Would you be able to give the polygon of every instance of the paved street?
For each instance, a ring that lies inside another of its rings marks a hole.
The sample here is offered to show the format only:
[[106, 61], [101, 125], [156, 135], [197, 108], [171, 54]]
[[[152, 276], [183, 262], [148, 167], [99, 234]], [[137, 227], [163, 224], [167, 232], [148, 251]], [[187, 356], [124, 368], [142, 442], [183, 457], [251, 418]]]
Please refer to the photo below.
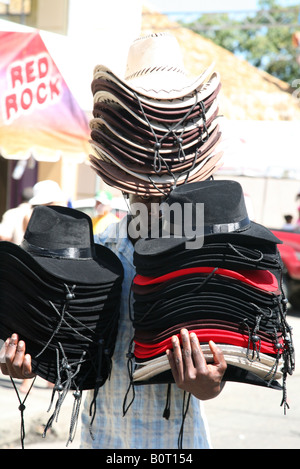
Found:
[[296, 350], [296, 370], [292, 376], [288, 376], [287, 383], [287, 389], [288, 401], [290, 408], [285, 415], [282, 407], [280, 407], [282, 396], [281, 391], [268, 389], [236, 383], [227, 383], [219, 398], [205, 402], [206, 414], [210, 429], [212, 444], [215, 449], [300, 449], [300, 370], [298, 366], [300, 359], [300, 313], [291, 311], [288, 317], [288, 322], [293, 328], [294, 345]]
[[[297, 365], [300, 358], [300, 313], [291, 311], [288, 317], [288, 322], [293, 328], [294, 343], [296, 351], [296, 371], [287, 381], [287, 391], [290, 408], [285, 416], [281, 406], [282, 392], [238, 383], [227, 383], [221, 395], [217, 399], [205, 402], [206, 414], [210, 429], [212, 444], [215, 449], [300, 449], [300, 371]], [[80, 433], [80, 425], [77, 431], [75, 441], [66, 448], [67, 434], [73, 399], [70, 394], [62, 409], [58, 422], [53, 424], [53, 431], [49, 433], [45, 439], [41, 437], [43, 426], [49, 418], [47, 411], [50, 402], [51, 390], [47, 389], [43, 380], [38, 379], [26, 402], [25, 419], [25, 427], [26, 431], [25, 448], [30, 449], [79, 449]], [[20, 413], [18, 409], [18, 400], [9, 380], [1, 375], [0, 380], [0, 449], [15, 449], [20, 448]]]

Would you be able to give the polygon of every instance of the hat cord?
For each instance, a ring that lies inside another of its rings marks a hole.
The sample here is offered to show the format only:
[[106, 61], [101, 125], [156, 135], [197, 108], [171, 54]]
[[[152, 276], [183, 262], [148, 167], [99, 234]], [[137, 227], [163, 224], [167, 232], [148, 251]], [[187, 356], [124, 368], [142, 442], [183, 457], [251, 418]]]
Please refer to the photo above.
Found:
[[[48, 429], [52, 426], [53, 421], [58, 419], [61, 407], [66, 396], [71, 387], [72, 383], [74, 383], [74, 379], [80, 371], [81, 365], [85, 360], [86, 351], [84, 351], [80, 359], [77, 363], [69, 364], [63, 348], [60, 342], [58, 342], [59, 347], [63, 356], [62, 360], [60, 365], [59, 351], [56, 347], [57, 378], [48, 411], [50, 411], [56, 390], [58, 393], [58, 397], [53, 414], [49, 419], [45, 428], [43, 436], [45, 437]], [[76, 333], [84, 337], [90, 342], [94, 342], [90, 338], [86, 337], [67, 323], [66, 316], [71, 316], [68, 311], [69, 302], [75, 297], [74, 291], [77, 285], [73, 285], [70, 289], [67, 284], [64, 284], [66, 291], [66, 298], [61, 313], [58, 310], [54, 304], [50, 301], [49, 302], [60, 318], [59, 322], [47, 343], [35, 358], [40, 356], [45, 351], [61, 328], [61, 327], [64, 322]], [[76, 430], [82, 397], [82, 392], [77, 388], [73, 394], [74, 400], [71, 417], [68, 442], [67, 440], [67, 445], [73, 441]], [[61, 377], [61, 372], [63, 371], [67, 374], [67, 378], [62, 384]], [[76, 370], [74, 372], [71, 368], [76, 366]], [[84, 325], [80, 321], [76, 320], [80, 325]]]
[[284, 331], [284, 335], [286, 347], [285, 349], [287, 353], [288, 357], [288, 362], [289, 364], [287, 368], [287, 372], [291, 375], [295, 368], [295, 359], [294, 355], [295, 353], [294, 349], [292, 331], [292, 327], [286, 322], [287, 308], [288, 300], [285, 295], [283, 288], [283, 270], [281, 269], [280, 285], [282, 293], [282, 299], [279, 304], [279, 308], [281, 319], [283, 325]]
[[[128, 351], [126, 355], [127, 359], [127, 368], [130, 382], [124, 397], [123, 404], [123, 415], [124, 417], [131, 406], [134, 401], [135, 397], [135, 388], [133, 380], [133, 358], [134, 360], [133, 345], [134, 339], [132, 338], [129, 344]], [[127, 404], [127, 400], [129, 393], [132, 388], [132, 397], [129, 403], [130, 404]]]
[[[281, 299], [276, 297], [279, 312], [277, 324], [283, 335], [284, 343], [280, 343], [278, 340], [278, 331], [276, 326], [274, 326], [274, 334], [276, 342], [275, 347], [277, 351], [275, 362], [268, 373], [264, 377], [265, 381], [270, 375], [271, 377], [268, 381], [267, 385], [270, 386], [274, 380], [275, 375], [279, 365], [280, 358], [283, 358], [283, 366], [281, 370], [283, 374], [282, 392], [283, 392], [281, 404], [280, 405], [284, 407], [284, 415], [289, 407], [287, 400], [287, 393], [286, 384], [287, 374], [292, 375], [295, 368], [294, 354], [294, 350], [292, 336], [292, 330], [286, 320], [287, 302], [283, 292]], [[248, 343], [247, 355], [250, 348], [250, 342], [252, 339], [253, 345], [260, 341], [257, 333], [261, 319], [264, 317], [270, 319], [272, 316], [272, 310], [268, 307], [269, 313], [263, 310], [253, 303], [251, 303], [260, 314], [256, 319], [256, 324], [251, 334], [246, 318], [243, 323], [248, 329], [249, 340]], [[254, 361], [248, 356], [246, 357], [251, 361]], [[259, 348], [255, 350], [259, 353]]]
[[[268, 386], [271, 386], [272, 382], [273, 382], [278, 368], [280, 357], [280, 351], [282, 347], [282, 345], [277, 342], [276, 342], [275, 346], [277, 350], [277, 352], [275, 362], [268, 373], [264, 376], [265, 381], [270, 375], [271, 377], [268, 381]], [[276, 327], [274, 327], [274, 335], [277, 340], [278, 338], [278, 332]]]
[[[261, 345], [261, 338], [257, 334], [258, 329], [263, 313], [256, 319], [256, 324], [252, 332], [251, 331], [246, 319], [244, 319], [242, 324], [247, 327], [248, 333], [248, 343], [246, 355], [246, 358], [251, 362], [258, 360], [260, 361], [259, 353]], [[271, 376], [271, 377], [268, 381], [267, 386], [270, 387], [273, 382], [278, 368], [280, 356], [280, 348], [281, 344], [275, 344], [279, 345], [274, 363], [263, 379], [266, 380]], [[252, 357], [249, 356], [250, 348], [250, 342], [252, 341], [254, 348], [252, 352]], [[276, 327], [274, 327], [274, 336], [277, 341], [278, 333]], [[257, 348], [257, 342], [259, 342], [259, 348]], [[256, 359], [254, 355], [256, 351]]]
[[91, 418], [89, 428], [89, 432], [92, 439], [94, 439], [94, 436], [92, 431], [92, 427], [96, 414], [96, 399], [100, 387], [103, 383], [103, 379], [101, 375], [102, 366], [103, 352], [104, 343], [104, 339], [100, 339], [98, 342], [98, 357], [97, 364], [96, 381], [96, 385], [94, 391], [93, 398], [90, 405], [90, 409], [89, 414]]
[[283, 395], [281, 405], [284, 409], [284, 414], [286, 414], [286, 410], [289, 409], [289, 405], [287, 402], [287, 393], [286, 384], [287, 374], [292, 375], [295, 368], [294, 351], [292, 336], [292, 331], [291, 327], [287, 324], [286, 319], [287, 303], [284, 298], [281, 304], [280, 312], [283, 325], [284, 333], [284, 346], [282, 355], [284, 359], [284, 365], [282, 370], [283, 372]]
[[[259, 355], [261, 347], [261, 339], [259, 335], [256, 333], [258, 332], [260, 323], [263, 316], [263, 314], [260, 308], [255, 304], [250, 302], [251, 305], [255, 307], [256, 310], [260, 312], [260, 315], [257, 315], [255, 319], [255, 325], [252, 332], [249, 335], [246, 357], [251, 362], [253, 362], [257, 360], [260, 361], [260, 357]], [[250, 342], [252, 342], [252, 346], [253, 346], [251, 357], [250, 356]]]
[[57, 326], [53, 332], [51, 336], [45, 345], [42, 349], [36, 356], [35, 358], [37, 358], [41, 356], [44, 351], [48, 348], [53, 339], [59, 331], [64, 321], [64, 319], [67, 308], [69, 305], [70, 300], [74, 299], [75, 297], [74, 291], [76, 287], [76, 285], [72, 285], [71, 291], [69, 288], [65, 283], [64, 285], [66, 289], [66, 299], [65, 299], [61, 314], [59, 312], [53, 303], [49, 300], [49, 303], [58, 314], [60, 316], [60, 320]]
[[171, 394], [171, 383], [168, 383], [167, 392], [166, 402], [164, 411], [163, 412], [163, 419], [164, 417], [167, 421], [168, 420], [170, 416], [170, 412]]
[[[56, 391], [58, 395], [54, 410], [46, 425], [43, 434], [44, 438], [49, 428], [51, 428], [54, 421], [58, 421], [59, 414], [64, 400], [70, 389], [75, 377], [79, 372], [86, 354], [85, 350], [77, 363], [69, 364], [61, 343], [58, 343], [62, 356], [61, 360], [58, 347], [56, 350], [57, 379], [53, 390], [50, 405], [48, 411], [49, 412], [52, 406]], [[82, 392], [77, 388], [73, 394], [75, 400], [74, 401], [71, 417], [68, 442], [67, 440], [67, 445], [73, 441], [77, 425], [82, 395]], [[62, 371], [66, 373], [67, 377], [63, 382], [61, 376]], [[76, 368], [73, 372], [72, 368], [75, 366]]]
[[284, 297], [279, 304], [279, 308], [281, 324], [284, 337], [284, 345], [283, 354], [285, 358], [285, 369], [286, 373], [292, 375], [295, 368], [295, 360], [294, 353], [295, 355], [294, 347], [293, 343], [292, 330], [291, 326], [287, 323], [286, 318], [287, 306], [287, 302]]
[[26, 408], [25, 406], [25, 402], [33, 386], [36, 379], [36, 375], [32, 382], [30, 387], [27, 392], [23, 401], [21, 399], [18, 390], [14, 381], [12, 377], [10, 377], [10, 379], [12, 383], [18, 398], [20, 404], [18, 408], [20, 412], [21, 418], [21, 425], [20, 434], [21, 446], [23, 450], [24, 448], [25, 434], [25, 427], [24, 412]]
[[[123, 401], [123, 415], [124, 417], [131, 406], [135, 398], [135, 388], [133, 380], [133, 363], [134, 355], [133, 351], [134, 337], [129, 341], [128, 351], [126, 355], [127, 359], [127, 368], [129, 379], [129, 385], [125, 394]], [[129, 292], [128, 300], [128, 304], [129, 318], [132, 323], [133, 321], [132, 304], [132, 286], [134, 281], [134, 277], [131, 282], [131, 286]], [[131, 401], [127, 405], [127, 400], [129, 393], [132, 388], [132, 396]]]
[[230, 243], [227, 243], [228, 247], [232, 249], [236, 254], [246, 260], [251, 261], [259, 262], [262, 261], [264, 256], [262, 252], [256, 249], [253, 249], [253, 252], [255, 252], [259, 254], [259, 257], [257, 258], [253, 258], [249, 257], [242, 253], [234, 246]]
[[220, 267], [214, 267], [212, 271], [207, 275], [205, 276], [204, 280], [191, 290], [186, 294], [181, 296], [183, 297], [181, 298], [188, 297], [193, 293], [197, 293], [204, 288], [204, 287], [211, 279], [215, 274], [219, 268]]
[[[196, 89], [195, 94], [195, 101], [184, 116], [175, 124], [170, 128], [168, 128], [165, 134], [159, 139], [158, 138], [153, 127], [146, 114], [138, 95], [135, 92], [134, 94], [144, 118], [148, 125], [155, 140], [154, 149], [154, 154], [153, 167], [156, 174], [160, 175], [163, 164], [174, 181], [174, 186], [175, 188], [179, 177], [186, 174], [186, 179], [184, 183], [187, 181], [190, 172], [195, 166], [198, 154], [198, 147], [195, 151], [195, 154], [192, 165], [189, 169], [181, 173], [177, 176], [173, 173], [168, 164], [161, 154], [160, 150], [164, 140], [171, 135], [172, 135], [179, 148], [178, 151], [178, 162], [185, 162], [186, 156], [182, 145], [183, 141], [182, 136], [185, 129], [182, 130], [178, 137], [176, 129], [186, 121], [195, 108], [198, 103], [197, 100], [198, 93]], [[200, 101], [201, 112], [203, 117], [203, 123], [204, 133], [207, 133], [206, 139], [203, 138], [201, 133], [200, 144], [206, 141], [208, 137], [208, 131], [206, 123], [205, 107], [202, 101]], [[150, 176], [147, 176], [155, 188], [155, 189], [166, 195], [163, 190], [158, 188]]]
[[73, 392], [74, 400], [72, 409], [70, 425], [69, 436], [66, 446], [68, 446], [68, 444], [73, 442], [76, 433], [79, 415], [80, 408], [82, 399], [82, 391], [81, 391], [77, 389], [77, 390]]
[[[79, 374], [82, 364], [87, 361], [86, 355], [87, 351], [83, 351], [80, 359], [76, 362], [71, 364], [69, 363], [61, 343], [57, 341], [58, 345], [55, 349], [56, 355], [56, 382], [52, 394], [51, 400], [48, 411], [51, 409], [56, 391], [58, 395], [54, 411], [48, 421], [44, 431], [44, 436], [46, 436], [47, 430], [51, 427], [54, 420], [58, 420], [59, 413], [64, 400], [71, 387], [75, 387], [74, 395], [74, 400], [71, 417], [69, 433], [67, 445], [73, 441], [76, 430], [82, 397], [82, 392], [75, 382], [75, 377]], [[77, 285], [73, 285], [70, 289], [65, 283], [66, 297], [61, 312], [50, 300], [49, 303], [57, 314], [60, 320], [47, 343], [35, 358], [38, 358], [47, 348], [61, 329], [64, 323], [76, 334], [80, 336], [90, 343], [95, 343], [94, 339], [83, 334], [75, 327], [68, 322], [69, 317], [80, 326], [95, 334], [92, 329], [70, 314], [68, 307], [71, 300], [75, 298], [74, 291]], [[110, 355], [111, 351], [108, 347], [104, 348], [104, 339], [98, 339], [98, 359], [94, 359], [97, 365], [96, 376], [96, 382], [93, 399], [91, 404], [90, 415], [92, 416], [90, 426], [90, 433], [93, 438], [91, 427], [95, 418], [96, 410], [96, 399], [98, 392], [100, 386], [105, 382], [101, 375], [103, 358], [106, 360], [106, 366], [109, 376], [112, 366]], [[107, 326], [109, 335], [112, 335], [114, 328], [111, 320]], [[91, 367], [85, 374], [85, 376], [80, 378], [80, 382], [83, 383], [87, 375], [91, 372]], [[66, 373], [66, 378], [63, 382], [61, 376], [62, 372]], [[60, 351], [63, 357], [60, 360]]]
[[[183, 395], [182, 410], [182, 420], [178, 438], [178, 449], [182, 449], [183, 439], [184, 426], [185, 420], [189, 407], [191, 397], [191, 393], [187, 393], [185, 390]], [[188, 394], [187, 400], [186, 398], [186, 394]]]

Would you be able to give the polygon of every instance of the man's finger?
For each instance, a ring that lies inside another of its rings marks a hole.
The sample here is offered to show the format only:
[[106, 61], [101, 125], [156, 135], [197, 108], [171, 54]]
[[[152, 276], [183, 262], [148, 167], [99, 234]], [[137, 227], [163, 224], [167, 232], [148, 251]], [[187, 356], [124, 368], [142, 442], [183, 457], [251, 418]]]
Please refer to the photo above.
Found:
[[190, 332], [190, 339], [192, 354], [193, 359], [195, 367], [199, 370], [203, 368], [203, 367], [207, 365], [206, 360], [202, 351], [200, 343], [197, 336], [194, 332]]
[[187, 368], [188, 367], [192, 365], [193, 365], [192, 352], [189, 333], [186, 329], [182, 329], [181, 332], [182, 350], [182, 354], [183, 360]]
[[211, 340], [209, 342], [209, 346], [213, 355], [214, 363], [214, 364], [220, 368], [220, 369], [225, 371], [227, 367], [227, 364], [224, 357], [222, 350]]
[[36, 376], [32, 371], [31, 359], [31, 355], [27, 354], [24, 357], [22, 369], [22, 375], [25, 376], [27, 377], [25, 378], [32, 378]]
[[9, 342], [10, 339], [7, 339], [3, 344], [0, 351], [0, 367], [1, 371], [4, 375], [8, 375], [8, 372], [6, 364], [6, 352]]
[[173, 348], [172, 357], [172, 365], [171, 363], [174, 378], [176, 382], [182, 382], [184, 378], [184, 370], [183, 361], [180, 342], [177, 336], [175, 335], [176, 336], [172, 336], [172, 344]]
[[15, 357], [16, 350], [17, 348], [18, 338], [17, 334], [12, 334], [12, 335], [8, 341], [8, 345], [6, 349], [5, 358], [6, 364], [10, 369], [10, 365], [13, 361]]

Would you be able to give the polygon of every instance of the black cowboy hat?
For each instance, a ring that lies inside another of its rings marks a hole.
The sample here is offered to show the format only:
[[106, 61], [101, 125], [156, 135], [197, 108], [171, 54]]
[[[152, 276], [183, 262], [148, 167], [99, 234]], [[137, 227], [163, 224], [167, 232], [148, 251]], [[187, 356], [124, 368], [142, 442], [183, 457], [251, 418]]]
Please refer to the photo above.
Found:
[[[162, 209], [162, 232], [153, 237], [138, 240], [135, 246], [135, 250], [138, 255], [157, 256], [178, 248], [184, 248], [186, 242], [197, 240], [195, 235], [185, 236], [184, 216], [187, 204], [192, 210], [192, 216], [191, 225], [187, 228], [199, 234], [201, 226], [197, 226], [197, 204], [203, 204], [204, 214], [203, 236], [205, 241], [212, 242], [228, 242], [241, 244], [268, 243], [278, 244], [282, 243], [271, 231], [262, 225], [251, 221], [248, 216], [242, 187], [238, 182], [230, 180], [208, 180], [184, 184], [172, 189], [165, 203], [170, 207], [170, 217], [166, 217]], [[180, 217], [178, 222], [172, 214], [172, 206], [179, 210]]]
[[[70, 208], [51, 206], [38, 206], [34, 209], [22, 242], [20, 246], [7, 242], [0, 242], [0, 299], [1, 303], [0, 320], [0, 337], [4, 340], [14, 331], [27, 343], [27, 351], [31, 354], [34, 372], [44, 378], [56, 384], [58, 379], [63, 380], [62, 361], [67, 362], [73, 372], [75, 367], [77, 371], [68, 381], [67, 386], [72, 389], [91, 389], [103, 384], [109, 373], [109, 366], [104, 370], [101, 364], [103, 352], [106, 357], [106, 366], [112, 356], [118, 327], [120, 293], [123, 276], [123, 267], [117, 256], [106, 247], [94, 244], [91, 219], [88, 215]], [[80, 374], [78, 370], [79, 363], [81, 368]]]
[[89, 216], [77, 210], [66, 207], [56, 206], [38, 206], [34, 209], [22, 242], [20, 246], [7, 242], [0, 242], [0, 252], [9, 252], [30, 266], [34, 266], [33, 270], [46, 272], [54, 277], [90, 285], [105, 283], [116, 280], [122, 272], [122, 268], [120, 262], [108, 248], [95, 244], [93, 238], [92, 224]]
[[94, 389], [94, 397], [111, 373], [111, 360], [114, 350], [118, 327], [120, 299], [123, 276], [123, 267], [118, 257], [107, 248], [94, 243], [91, 218], [84, 213], [67, 207], [45, 206], [38, 206], [34, 209], [22, 242], [20, 246], [7, 242], [0, 242], [0, 338], [4, 340], [14, 332], [18, 334], [20, 340], [26, 341], [26, 351], [32, 356], [32, 368], [34, 373], [54, 384], [53, 396], [58, 393], [57, 402], [54, 412], [46, 426], [48, 428], [56, 416], [69, 389], [74, 389], [74, 414], [71, 418], [70, 435], [78, 414], [76, 410], [80, 404], [82, 389]]
[[[189, 328], [189, 324], [201, 334], [201, 345], [211, 339], [226, 343], [236, 340], [230, 332], [237, 331], [239, 339], [244, 338], [244, 347], [255, 350], [254, 360], [249, 355], [244, 364], [232, 361], [229, 353], [228, 370], [223, 379], [280, 388], [276, 380], [281, 374], [266, 373], [261, 376], [260, 365], [261, 353], [268, 353], [274, 362], [270, 369], [275, 370], [279, 365], [280, 350], [289, 333], [289, 328], [285, 320], [285, 300], [281, 286], [282, 261], [277, 246], [280, 241], [266, 228], [249, 220], [241, 185], [233, 181], [204, 181], [180, 185], [171, 191], [166, 201], [166, 207], [161, 206], [162, 214], [160, 229], [152, 238], [140, 239], [135, 243], [134, 258], [137, 273], [132, 284], [133, 307], [132, 316], [135, 366], [131, 379], [134, 384], [153, 384], [159, 382], [172, 382], [172, 375], [156, 364], [156, 358], [151, 362], [150, 358], [162, 356], [164, 347], [160, 339], [168, 342], [174, 333], [178, 334], [182, 327]], [[195, 233], [197, 226], [197, 203], [204, 204], [203, 243], [190, 250], [186, 242], [195, 240], [197, 235], [185, 236], [183, 228], [185, 204], [192, 208], [189, 221]], [[287, 346], [290, 361], [284, 356], [285, 366], [293, 368], [292, 348]], [[164, 209], [170, 208], [168, 217], [164, 217]], [[172, 204], [176, 204], [177, 213], [172, 211]]]

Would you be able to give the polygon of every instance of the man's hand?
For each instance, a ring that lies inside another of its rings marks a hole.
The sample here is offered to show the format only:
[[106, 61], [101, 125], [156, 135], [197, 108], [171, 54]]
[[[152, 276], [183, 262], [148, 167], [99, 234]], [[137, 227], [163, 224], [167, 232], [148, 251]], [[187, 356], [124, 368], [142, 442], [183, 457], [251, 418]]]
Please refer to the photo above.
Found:
[[3, 374], [11, 376], [13, 378], [19, 378], [21, 379], [32, 378], [36, 375], [32, 373], [31, 360], [31, 356], [25, 353], [26, 349], [24, 341], [19, 341], [18, 334], [12, 334], [11, 338], [7, 339], [3, 345], [0, 351], [0, 368]]
[[214, 362], [210, 364], [207, 363], [202, 351], [199, 341], [195, 333], [190, 333], [185, 329], [181, 329], [182, 350], [178, 337], [173, 335], [172, 339], [173, 351], [167, 349], [167, 354], [175, 382], [179, 388], [191, 393], [200, 400], [207, 400], [216, 397], [221, 391], [223, 387], [222, 379], [227, 367], [223, 354], [219, 347], [212, 341], [208, 342], [213, 356]]

